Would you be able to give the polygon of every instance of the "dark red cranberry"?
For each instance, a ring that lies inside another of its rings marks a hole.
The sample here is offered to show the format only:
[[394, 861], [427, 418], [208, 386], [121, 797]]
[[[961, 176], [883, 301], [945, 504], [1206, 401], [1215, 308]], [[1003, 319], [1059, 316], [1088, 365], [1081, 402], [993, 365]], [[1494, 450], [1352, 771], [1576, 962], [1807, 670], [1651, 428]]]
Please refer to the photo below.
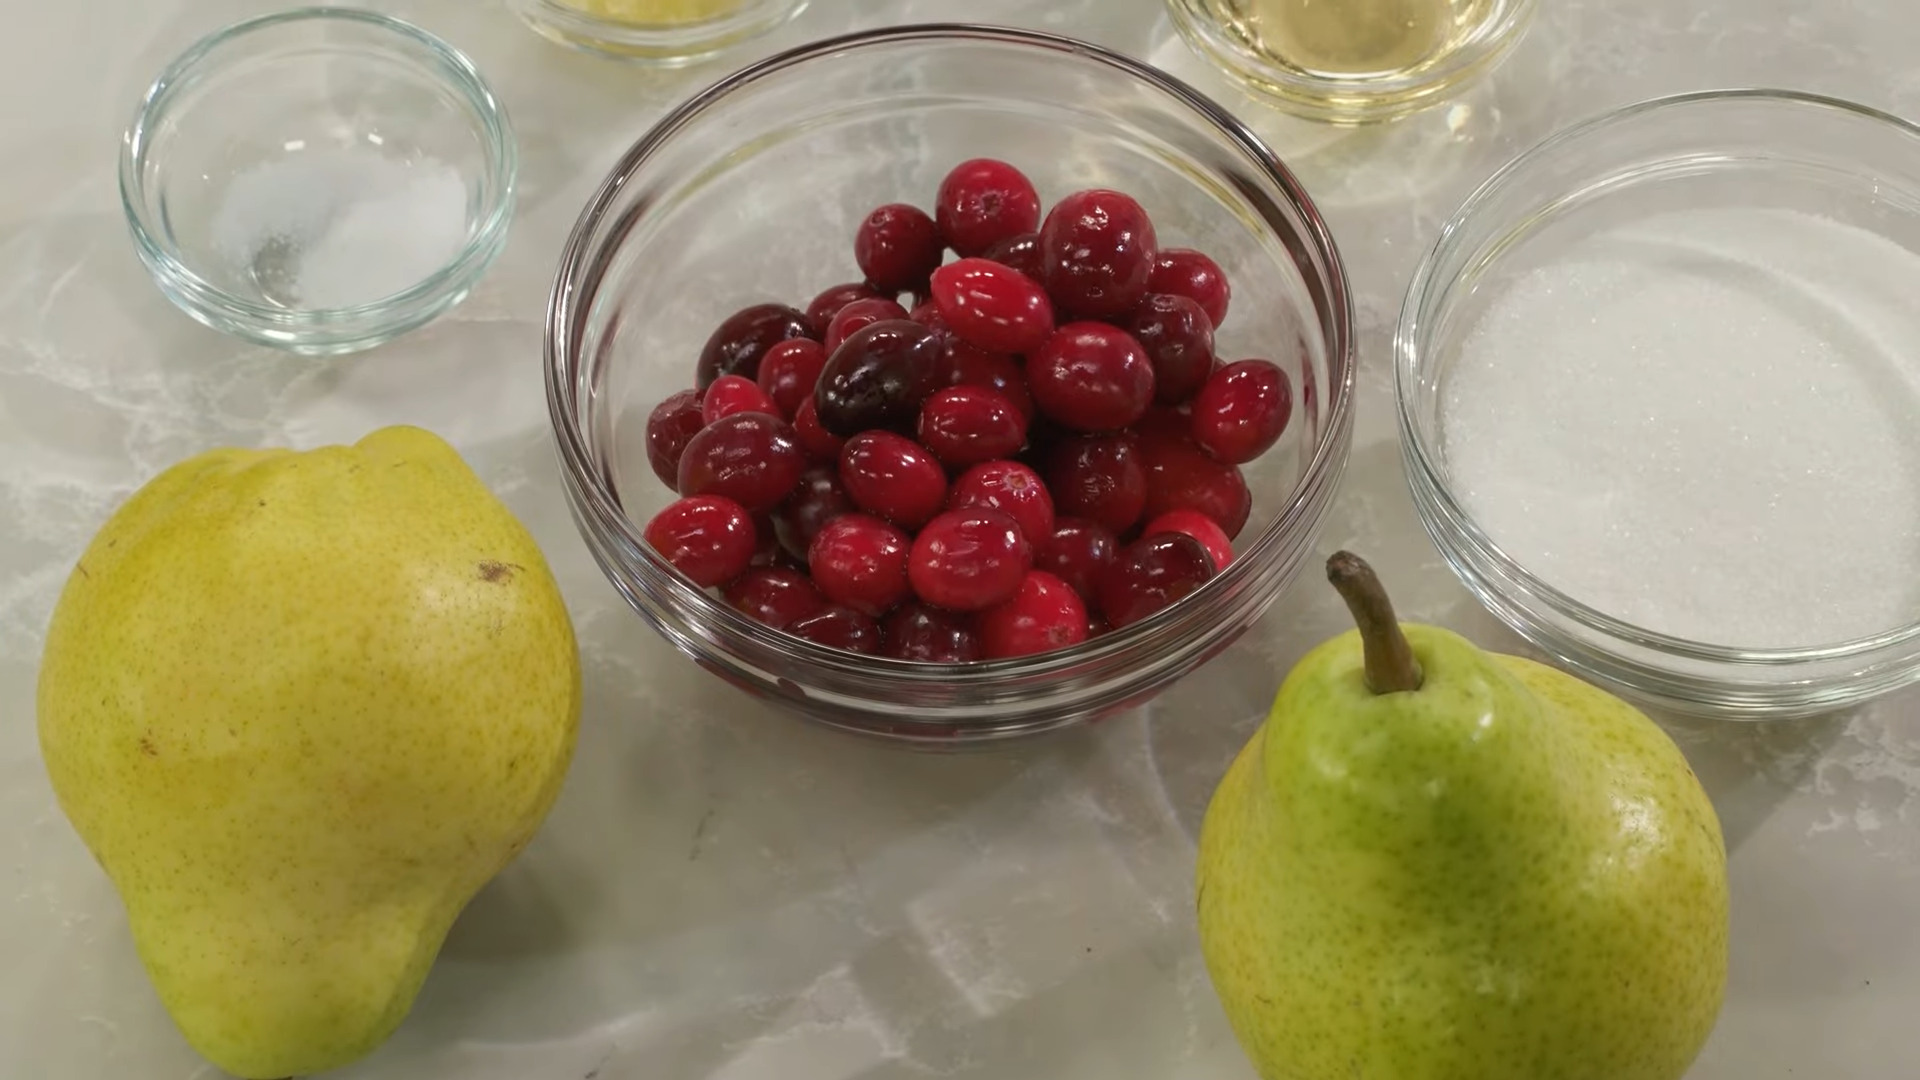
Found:
[[825, 430], [819, 421], [815, 398], [811, 395], [803, 399], [796, 411], [793, 424], [796, 439], [810, 460], [836, 463], [845, 441]]
[[1054, 446], [1048, 454], [1045, 474], [1057, 514], [1094, 520], [1116, 535], [1125, 533], [1139, 520], [1149, 501], [1148, 478], [1141, 452], [1130, 438], [1119, 435], [1097, 435], [1069, 438]]
[[937, 515], [947, 500], [946, 472], [928, 450], [908, 438], [887, 431], [871, 430], [856, 434], [845, 443], [840, 460], [840, 481], [857, 507], [910, 530], [919, 527]]
[[1177, 509], [1159, 515], [1148, 521], [1142, 531], [1142, 536], [1150, 536], [1165, 532], [1181, 533], [1192, 537], [1203, 545], [1218, 570], [1225, 570], [1234, 557], [1230, 539], [1217, 522], [1196, 510], [1188, 509]]
[[1040, 199], [1031, 181], [1015, 167], [1003, 161], [982, 158], [966, 161], [952, 169], [939, 186], [936, 202], [936, 224], [947, 245], [962, 257], [977, 256], [1002, 241], [1037, 229], [1040, 221]]
[[719, 585], [747, 571], [758, 542], [752, 516], [739, 503], [727, 498], [709, 495], [678, 499], [655, 515], [643, 530], [646, 541], [662, 558], [703, 588]]
[[826, 607], [826, 600], [807, 575], [797, 570], [771, 567], [751, 569], [725, 586], [722, 596], [728, 604], [757, 621], [777, 629], [785, 629], [797, 620], [816, 614]]
[[1041, 347], [1054, 330], [1053, 309], [1044, 289], [1035, 281], [1003, 265], [981, 258], [964, 258], [937, 268], [932, 277], [933, 297], [942, 320], [964, 341], [989, 351], [1025, 354]]
[[688, 444], [704, 425], [701, 393], [696, 390], [684, 390], [670, 396], [658, 404], [650, 413], [645, 430], [647, 457], [654, 474], [668, 487], [677, 490], [680, 460]]
[[732, 498], [751, 511], [770, 510], [792, 491], [805, 465], [805, 457], [788, 423], [767, 413], [752, 412], [732, 414], [706, 426], [689, 442], [679, 467], [678, 490], [682, 496], [713, 494]]
[[829, 521], [857, 510], [840, 481], [837, 464], [814, 465], [803, 472], [794, 490], [773, 513], [772, 523], [781, 548], [802, 563], [806, 563], [813, 540]]
[[1049, 572], [1067, 583], [1084, 598], [1094, 597], [1100, 574], [1119, 548], [1114, 532], [1089, 518], [1062, 517], [1057, 520], [1051, 537], [1036, 547], [1035, 568]]
[[1238, 536], [1251, 511], [1251, 495], [1239, 467], [1218, 462], [1183, 435], [1167, 435], [1140, 439], [1140, 455], [1145, 471], [1148, 495], [1144, 513], [1150, 519], [1176, 509], [1194, 509], [1215, 521], [1231, 539]]
[[831, 355], [846, 339], [865, 327], [881, 321], [904, 319], [908, 312], [896, 301], [884, 296], [850, 302], [829, 321], [824, 340], [824, 348]]
[[916, 304], [909, 314], [910, 320], [940, 332], [949, 333], [951, 329], [940, 315], [937, 304], [930, 295], [925, 301]]
[[1148, 295], [1131, 314], [1128, 328], [1152, 363], [1155, 379], [1155, 400], [1162, 404], [1175, 405], [1188, 401], [1197, 393], [1213, 370], [1215, 361], [1212, 326], [1198, 303], [1184, 296], [1154, 293]]
[[810, 548], [808, 561], [814, 584], [830, 602], [876, 618], [906, 598], [910, 591], [907, 569], [911, 541], [900, 529], [878, 518], [856, 513], [839, 516], [826, 524], [816, 536]]
[[754, 382], [738, 375], [727, 375], [715, 380], [707, 389], [702, 399], [702, 416], [704, 423], [709, 425], [724, 417], [738, 413], [761, 413], [778, 416], [781, 412], [771, 397]]
[[980, 350], [956, 338], [949, 338], [942, 366], [941, 383], [947, 386], [981, 386], [995, 390], [1012, 403], [1030, 425], [1035, 415], [1035, 410], [1025, 376], [1020, 366], [1011, 356]]
[[740, 375], [750, 380], [755, 379], [761, 359], [768, 350], [781, 341], [814, 335], [815, 331], [804, 313], [785, 305], [768, 303], [750, 306], [734, 313], [721, 323], [704, 345], [697, 364], [696, 388], [703, 391], [721, 375]]
[[857, 263], [868, 282], [882, 292], [900, 293], [921, 286], [941, 261], [944, 246], [935, 221], [923, 211], [911, 205], [895, 203], [878, 207], [863, 220], [856, 233], [854, 250]]
[[1183, 533], [1169, 532], [1143, 537], [1120, 551], [1102, 573], [1097, 587], [1099, 611], [1113, 629], [1120, 629], [1146, 618], [1195, 591], [1216, 573], [1216, 568], [1201, 542]]
[[1044, 272], [1039, 243], [1039, 232], [1023, 233], [996, 244], [983, 253], [984, 257], [1008, 267], [1036, 281], [1044, 281]]
[[1129, 195], [1106, 189], [1090, 189], [1065, 196], [1049, 211], [1040, 230], [1042, 281], [1056, 308], [1070, 318], [1097, 319], [1119, 315], [1137, 304], [1146, 291], [1158, 248], [1154, 228], [1145, 210]]
[[1080, 321], [1060, 327], [1026, 363], [1027, 383], [1039, 412], [1066, 429], [1086, 432], [1117, 431], [1139, 420], [1153, 400], [1155, 390], [1153, 365], [1139, 344], [1126, 331], [1102, 322]]
[[790, 419], [796, 416], [801, 402], [811, 395], [826, 361], [827, 354], [821, 343], [808, 339], [795, 339], [777, 344], [763, 357], [757, 379], [758, 386], [771, 399], [782, 415]]
[[982, 463], [971, 467], [954, 482], [948, 501], [949, 509], [957, 510], [978, 507], [992, 508], [1007, 514], [1013, 519], [1029, 542], [1050, 536], [1054, 528], [1055, 506], [1047, 486], [1033, 469], [1018, 462], [1001, 460]]
[[1089, 640], [1111, 632], [1111, 628], [1101, 616], [1095, 611], [1089, 611], [1088, 615], [1086, 635]]
[[1010, 599], [1032, 564], [1032, 549], [1012, 516], [981, 505], [944, 512], [926, 524], [914, 541], [909, 562], [909, 577], [914, 593], [924, 602], [953, 611], [978, 611]]
[[1292, 398], [1289, 379], [1278, 366], [1266, 360], [1252, 359], [1230, 364], [1211, 375], [1194, 400], [1192, 411], [1192, 438], [1198, 446], [1219, 461], [1236, 466], [1253, 460], [1271, 448], [1284, 432], [1291, 416]]
[[1027, 419], [1004, 394], [984, 386], [956, 386], [937, 391], [923, 405], [917, 428], [919, 441], [947, 466], [958, 468], [1013, 455], [1026, 443]]
[[750, 561], [751, 567], [763, 567], [792, 564], [778, 543], [772, 511], [762, 511], [752, 514], [756, 535], [756, 550]]
[[1026, 574], [1012, 598], [980, 613], [976, 620], [985, 659], [1003, 659], [1038, 654], [1081, 643], [1087, 638], [1088, 614], [1081, 596], [1061, 579], [1038, 569]]
[[786, 628], [788, 633], [824, 646], [867, 655], [878, 655], [882, 645], [882, 636], [879, 626], [873, 618], [841, 606], [830, 605], [819, 612], [795, 621]]
[[931, 329], [905, 319], [881, 321], [859, 330], [832, 352], [815, 390], [818, 419], [827, 431], [845, 439], [868, 429], [912, 431], [924, 400], [936, 389], [946, 357], [945, 340]]
[[818, 338], [824, 340], [833, 317], [853, 302], [869, 299], [887, 299], [881, 293], [865, 282], [850, 282], [833, 286], [821, 292], [809, 304], [805, 313]]
[[1153, 263], [1148, 286], [1152, 292], [1184, 296], [1197, 302], [1215, 329], [1224, 321], [1232, 294], [1228, 280], [1216, 262], [1202, 252], [1180, 248], [1170, 248], [1161, 251]]
[[968, 663], [982, 659], [980, 640], [968, 615], [933, 607], [910, 599], [894, 609], [882, 622], [883, 644], [881, 654], [895, 659], [933, 663]]

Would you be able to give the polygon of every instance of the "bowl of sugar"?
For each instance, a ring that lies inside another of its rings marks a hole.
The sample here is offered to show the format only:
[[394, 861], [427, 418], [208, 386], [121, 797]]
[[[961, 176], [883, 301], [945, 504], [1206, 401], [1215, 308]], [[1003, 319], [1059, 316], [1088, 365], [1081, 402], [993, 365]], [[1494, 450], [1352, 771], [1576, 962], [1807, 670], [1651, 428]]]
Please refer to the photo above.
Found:
[[506, 112], [472, 63], [452, 46], [416, 26], [378, 13], [343, 6], [292, 9], [237, 23], [200, 40], [165, 69], [147, 91], [123, 140], [119, 175], [123, 205], [138, 253], [163, 293], [188, 315], [219, 331], [298, 354], [324, 356], [366, 350], [421, 326], [463, 300], [503, 248], [512, 214], [517, 152]]
[[1920, 679], [1920, 291], [1920, 126], [1852, 103], [1790, 91], [1726, 90], [1645, 101], [1565, 130], [1507, 165], [1466, 200], [1415, 275], [1397, 327], [1395, 373], [1402, 446], [1413, 499], [1428, 534], [1464, 583], [1503, 622], [1570, 669], [1661, 710], [1760, 721], [1843, 709]]

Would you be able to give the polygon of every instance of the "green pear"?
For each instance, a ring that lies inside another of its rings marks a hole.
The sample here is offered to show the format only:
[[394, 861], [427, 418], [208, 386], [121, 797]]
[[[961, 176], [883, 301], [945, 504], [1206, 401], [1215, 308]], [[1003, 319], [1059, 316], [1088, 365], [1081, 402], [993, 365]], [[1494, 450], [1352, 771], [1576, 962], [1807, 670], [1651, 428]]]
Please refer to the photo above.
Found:
[[134, 494], [107, 520], [70, 575], [51, 618], [38, 684], [38, 735], [59, 805], [123, 899], [135, 945], [161, 1001], [192, 1046], [221, 1069], [254, 1080], [311, 1075], [361, 1059], [388, 1038], [409, 1011], [456, 915], [531, 839], [558, 795], [574, 749], [580, 705], [580, 668], [572, 624], [543, 556], [526, 530], [443, 440], [419, 428], [388, 427], [349, 447], [210, 451], [171, 466]]
[[1199, 840], [1197, 917], [1206, 965], [1236, 1036], [1264, 1080], [1679, 1080], [1700, 1051], [1722, 1008], [1729, 952], [1726, 854], [1719, 821], [1697, 778], [1671, 739], [1639, 710], [1587, 683], [1524, 658], [1488, 653], [1446, 629], [1396, 623], [1388, 598], [1364, 562], [1344, 551], [1329, 560], [1329, 574], [1360, 626], [1311, 650], [1284, 680], [1267, 719], [1237, 757], [1210, 800]]

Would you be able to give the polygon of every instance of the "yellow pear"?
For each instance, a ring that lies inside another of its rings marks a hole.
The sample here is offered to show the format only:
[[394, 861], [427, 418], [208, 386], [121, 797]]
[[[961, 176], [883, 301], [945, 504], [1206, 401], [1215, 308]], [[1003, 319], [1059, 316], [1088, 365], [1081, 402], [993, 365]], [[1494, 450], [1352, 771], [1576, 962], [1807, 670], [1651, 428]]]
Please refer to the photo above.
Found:
[[152, 478], [109, 518], [73, 570], [51, 618], [38, 684], [39, 744], [61, 808], [123, 898], [136, 948], [164, 1006], [192, 1045], [222, 1070], [253, 1080], [309, 1075], [355, 1062], [385, 1041], [405, 1017], [457, 914], [532, 838], [559, 793], [574, 749], [580, 705], [580, 669], [572, 624], [541, 552], [525, 529], [444, 440], [415, 427], [389, 427], [348, 448], [210, 450]]

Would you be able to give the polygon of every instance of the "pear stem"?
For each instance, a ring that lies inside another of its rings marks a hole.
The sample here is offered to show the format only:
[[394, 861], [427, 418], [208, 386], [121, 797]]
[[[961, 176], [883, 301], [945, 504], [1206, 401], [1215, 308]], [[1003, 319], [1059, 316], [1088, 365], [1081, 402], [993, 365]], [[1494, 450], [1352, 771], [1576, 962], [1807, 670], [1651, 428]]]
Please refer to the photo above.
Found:
[[1366, 684], [1374, 694], [1385, 694], [1417, 690], [1423, 685], [1423, 672], [1396, 618], [1389, 596], [1373, 570], [1361, 557], [1346, 551], [1337, 551], [1327, 561], [1327, 577], [1348, 606], [1362, 638]]

